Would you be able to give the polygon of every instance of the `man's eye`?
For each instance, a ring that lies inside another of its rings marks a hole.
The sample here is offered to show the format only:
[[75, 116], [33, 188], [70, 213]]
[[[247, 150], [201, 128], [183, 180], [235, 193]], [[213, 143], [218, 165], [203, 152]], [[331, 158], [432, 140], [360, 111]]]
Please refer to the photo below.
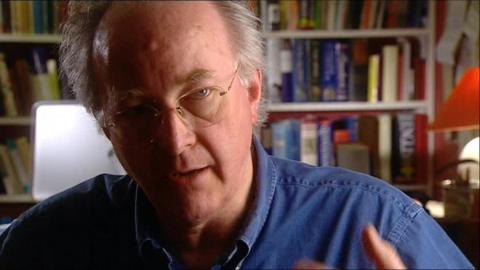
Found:
[[203, 99], [209, 96], [213, 92], [211, 88], [202, 88], [202, 89], [194, 91], [188, 95], [185, 97], [189, 99], [198, 100]]

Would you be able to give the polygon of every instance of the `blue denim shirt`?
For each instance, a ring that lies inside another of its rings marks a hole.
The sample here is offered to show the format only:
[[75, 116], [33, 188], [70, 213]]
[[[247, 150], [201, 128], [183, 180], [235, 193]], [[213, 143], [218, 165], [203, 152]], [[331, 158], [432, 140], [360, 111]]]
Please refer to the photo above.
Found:
[[[440, 227], [425, 211], [403, 193], [382, 181], [370, 176], [336, 168], [320, 168], [293, 161], [274, 158], [264, 152], [258, 141], [254, 139], [256, 154], [256, 188], [253, 206], [234, 247], [223, 254], [212, 269], [226, 269], [291, 268], [299, 259], [313, 259], [337, 268], [373, 268], [373, 264], [367, 258], [362, 246], [361, 232], [367, 223], [373, 223], [383, 238], [395, 247], [408, 268], [463, 268], [474, 268]], [[170, 254], [167, 247], [162, 241], [162, 233], [158, 230], [151, 206], [140, 188], [127, 176], [101, 175], [40, 203], [18, 218], [0, 237], [0, 269], [183, 269], [183, 265]]]

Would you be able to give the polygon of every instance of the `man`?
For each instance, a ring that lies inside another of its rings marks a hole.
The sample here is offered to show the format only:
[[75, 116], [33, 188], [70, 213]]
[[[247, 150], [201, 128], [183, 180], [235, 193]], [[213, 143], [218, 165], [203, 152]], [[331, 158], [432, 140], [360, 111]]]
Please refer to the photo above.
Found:
[[[320, 169], [296, 162], [268, 157], [252, 133], [254, 125], [262, 120], [262, 55], [261, 38], [256, 29], [256, 20], [243, 3], [221, 2], [87, 3], [72, 2], [64, 30], [65, 38], [61, 45], [62, 67], [78, 97], [95, 116], [110, 140], [128, 176], [101, 175], [39, 204], [14, 222], [0, 238], [0, 267], [62, 269], [68, 268], [131, 269], [176, 269], [291, 268], [302, 259], [321, 261], [330, 266], [344, 268], [386, 267], [390, 268], [413, 267], [472, 267], [436, 223], [415, 203], [400, 192], [375, 179], [348, 171], [330, 168]], [[377, 228], [388, 244], [379, 238], [373, 226]], [[308, 263], [297, 267], [318, 267]]]

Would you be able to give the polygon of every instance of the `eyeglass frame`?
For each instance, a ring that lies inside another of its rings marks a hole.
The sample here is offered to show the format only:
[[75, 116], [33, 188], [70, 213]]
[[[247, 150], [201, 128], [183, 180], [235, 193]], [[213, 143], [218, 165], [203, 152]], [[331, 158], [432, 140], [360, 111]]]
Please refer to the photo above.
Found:
[[[237, 63], [237, 65], [231, 80], [226, 90], [219, 92], [220, 97], [222, 97], [226, 95], [230, 91], [232, 87], [238, 72], [239, 65]], [[97, 118], [103, 119], [102, 127], [105, 128], [111, 128], [116, 126], [113, 120], [109, 122], [111, 123], [107, 123], [106, 119], [104, 116], [103, 109], [97, 116]], [[184, 113], [182, 107], [177, 105], [174, 109], [181, 118], [182, 117]], [[153, 109], [155, 118], [156, 118], [161, 115], [161, 113], [159, 109], [155, 106], [151, 106], [149, 107]], [[113, 114], [116, 115], [120, 114], [124, 111], [118, 111]], [[160, 125], [163, 125], [163, 118], [160, 122]], [[150, 143], [153, 143], [154, 139], [150, 139]]]

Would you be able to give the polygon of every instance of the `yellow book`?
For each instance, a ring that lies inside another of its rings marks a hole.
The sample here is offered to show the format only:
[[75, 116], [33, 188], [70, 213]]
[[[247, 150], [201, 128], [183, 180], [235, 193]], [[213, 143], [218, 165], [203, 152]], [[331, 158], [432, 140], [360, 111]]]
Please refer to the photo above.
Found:
[[376, 103], [378, 101], [379, 87], [378, 89], [379, 83], [378, 81], [379, 77], [379, 66], [380, 58], [379, 54], [369, 55], [368, 70], [367, 95], [367, 98], [368, 102]]
[[15, 101], [15, 97], [13, 93], [10, 79], [7, 66], [5, 61], [5, 57], [3, 53], [0, 53], [0, 89], [3, 96], [3, 100], [6, 114], [6, 116], [13, 117], [18, 115], [18, 110]]
[[0, 145], [0, 162], [2, 163], [2, 167], [4, 167], [6, 174], [3, 179], [3, 180], [7, 194], [19, 194], [23, 192], [21, 183], [20, 182], [18, 178], [12, 161], [10, 157], [9, 151], [5, 145]]

